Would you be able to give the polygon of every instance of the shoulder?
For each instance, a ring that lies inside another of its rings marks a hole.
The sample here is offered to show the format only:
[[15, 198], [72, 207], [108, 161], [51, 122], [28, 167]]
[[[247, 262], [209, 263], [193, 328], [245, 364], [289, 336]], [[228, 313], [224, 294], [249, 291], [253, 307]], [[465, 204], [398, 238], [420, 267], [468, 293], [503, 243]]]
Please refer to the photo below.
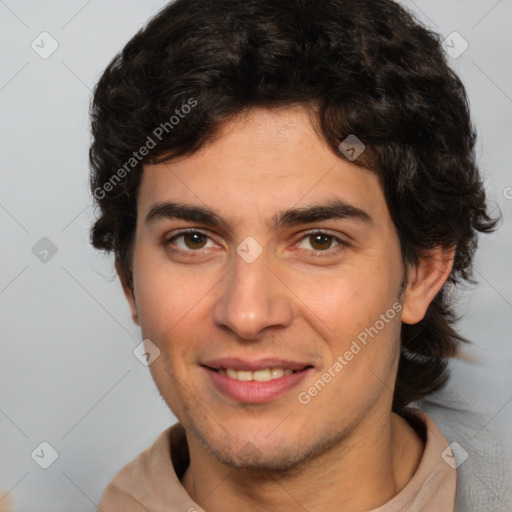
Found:
[[132, 496], [126, 492], [122, 485], [117, 482], [118, 473], [111, 481], [106, 488], [98, 505], [97, 512], [116, 512], [120, 510], [127, 512], [148, 512], [148, 509], [145, 507]]
[[117, 512], [121, 510], [125, 512], [147, 512], [149, 503], [154, 500], [155, 492], [160, 487], [159, 482], [167, 477], [173, 471], [169, 448], [170, 431], [174, 427], [170, 427], [161, 433], [154, 443], [123, 467], [110, 481], [104, 491], [98, 506], [98, 512]]
[[14, 504], [14, 502], [12, 498], [9, 494], [9, 493], [0, 488], [0, 512], [12, 512]]
[[454, 512], [457, 483], [457, 476], [452, 453], [446, 440], [432, 419], [422, 411], [411, 408], [404, 412], [403, 416], [417, 432], [424, 442], [424, 451], [418, 466], [412, 478], [402, 490], [390, 501], [372, 512], [395, 512], [405, 510], [409, 512]]

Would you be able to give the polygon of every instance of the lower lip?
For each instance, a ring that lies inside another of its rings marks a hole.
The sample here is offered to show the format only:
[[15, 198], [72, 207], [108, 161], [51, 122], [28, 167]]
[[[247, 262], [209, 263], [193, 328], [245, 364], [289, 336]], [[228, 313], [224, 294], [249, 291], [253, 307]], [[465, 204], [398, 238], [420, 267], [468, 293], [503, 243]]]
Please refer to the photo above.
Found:
[[264, 382], [254, 381], [241, 381], [231, 378], [226, 375], [217, 372], [207, 367], [203, 367], [206, 371], [216, 388], [222, 393], [234, 401], [248, 403], [256, 404], [269, 402], [295, 387], [305, 378], [312, 368], [308, 368], [279, 378]]

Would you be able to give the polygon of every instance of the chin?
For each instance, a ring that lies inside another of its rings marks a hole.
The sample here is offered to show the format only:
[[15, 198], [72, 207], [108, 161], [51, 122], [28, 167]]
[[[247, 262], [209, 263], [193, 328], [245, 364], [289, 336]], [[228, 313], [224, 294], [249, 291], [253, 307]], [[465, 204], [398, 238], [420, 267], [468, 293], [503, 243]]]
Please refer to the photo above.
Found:
[[268, 477], [268, 473], [281, 474], [290, 474], [297, 470], [301, 463], [308, 458], [308, 454], [304, 453], [302, 448], [293, 449], [289, 447], [281, 447], [279, 451], [276, 451], [275, 447], [265, 448], [261, 449], [249, 442], [237, 452], [231, 451], [222, 451], [215, 447], [209, 447], [209, 450], [215, 458], [225, 465], [234, 469], [247, 471], [256, 475], [260, 474]]
[[210, 434], [204, 435], [200, 433], [199, 438], [210, 454], [223, 464], [231, 468], [251, 472], [255, 478], [259, 475], [268, 477], [269, 474], [290, 475], [296, 474], [304, 463], [312, 460], [328, 451], [342, 440], [343, 436], [340, 432], [331, 437], [324, 435], [315, 440], [310, 437], [306, 439], [302, 436], [293, 437], [289, 432], [270, 438], [267, 434], [256, 437], [256, 436], [234, 439], [227, 435], [216, 438]]

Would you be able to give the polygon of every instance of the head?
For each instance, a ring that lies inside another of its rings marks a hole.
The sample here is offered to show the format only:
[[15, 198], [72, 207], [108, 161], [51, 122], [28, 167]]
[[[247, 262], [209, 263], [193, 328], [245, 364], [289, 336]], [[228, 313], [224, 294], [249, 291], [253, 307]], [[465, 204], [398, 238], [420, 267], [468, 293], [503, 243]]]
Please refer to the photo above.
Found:
[[[100, 210], [91, 235], [93, 246], [111, 252], [135, 321], [162, 353], [149, 367], [162, 395], [180, 421], [220, 457], [232, 464], [242, 463], [242, 447], [256, 439], [260, 455], [281, 468], [302, 456], [314, 453], [370, 415], [404, 411], [409, 404], [441, 388], [447, 379], [446, 364], [463, 339], [455, 330], [451, 290], [458, 282], [470, 279], [478, 232], [491, 232], [496, 222], [487, 214], [485, 196], [474, 155], [475, 134], [471, 124], [464, 87], [445, 61], [438, 37], [420, 25], [400, 5], [388, 0], [281, 0], [175, 0], [150, 21], [110, 63], [96, 86], [92, 105], [91, 188]], [[257, 404], [228, 399], [213, 386], [205, 364], [226, 357], [257, 359], [269, 355], [309, 365], [299, 391], [306, 391], [327, 372], [332, 376], [324, 388], [292, 403], [283, 396]], [[306, 425], [318, 435], [301, 440]]]

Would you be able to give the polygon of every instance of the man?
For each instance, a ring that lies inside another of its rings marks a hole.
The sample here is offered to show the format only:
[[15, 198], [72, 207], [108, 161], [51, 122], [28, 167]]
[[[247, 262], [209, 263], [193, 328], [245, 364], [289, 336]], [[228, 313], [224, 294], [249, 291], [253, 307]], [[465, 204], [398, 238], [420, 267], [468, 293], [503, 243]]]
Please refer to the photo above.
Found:
[[164, 431], [151, 447], [122, 469], [110, 482], [98, 507], [102, 511], [270, 510], [275, 511], [454, 511], [457, 480], [448, 443], [430, 417], [410, 405], [444, 386], [447, 363], [463, 339], [454, 329], [448, 290], [459, 281], [469, 278], [478, 232], [490, 232], [496, 223], [486, 212], [485, 195], [473, 154], [474, 139], [463, 85], [446, 64], [438, 39], [418, 24], [394, 1], [298, 0], [176, 0], [161, 11], [114, 59], [97, 84], [92, 108], [91, 187], [101, 212], [91, 232], [94, 247], [115, 252], [116, 266], [134, 320], [141, 328], [150, 370], [160, 393], [180, 422]]

